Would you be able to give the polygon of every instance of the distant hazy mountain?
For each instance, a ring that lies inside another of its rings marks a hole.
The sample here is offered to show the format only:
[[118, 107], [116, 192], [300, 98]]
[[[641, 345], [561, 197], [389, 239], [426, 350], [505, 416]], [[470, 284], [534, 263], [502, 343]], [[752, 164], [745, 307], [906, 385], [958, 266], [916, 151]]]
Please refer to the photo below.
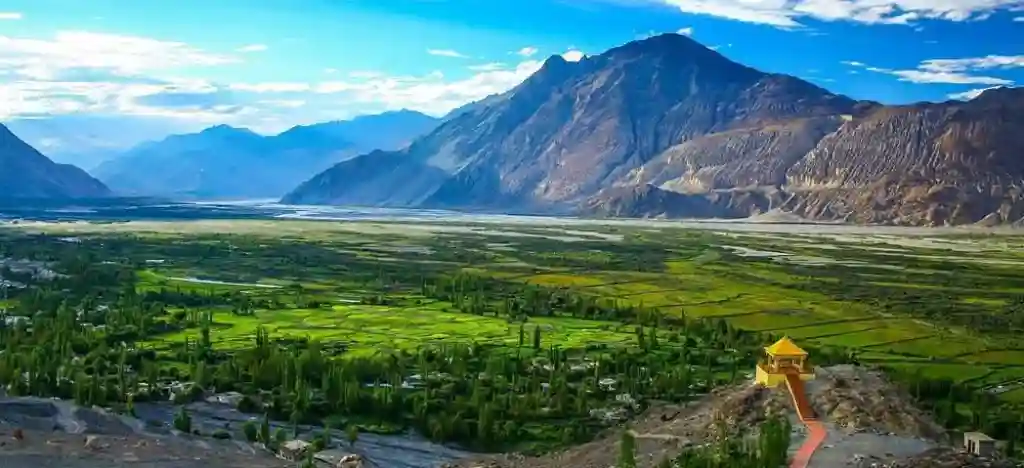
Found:
[[9, 129], [23, 140], [45, 154], [55, 162], [73, 164], [88, 171], [93, 169], [103, 162], [116, 156], [141, 143], [163, 138], [170, 134], [190, 131], [191, 124], [183, 123], [181, 129], [168, 124], [168, 120], [135, 116], [70, 114], [46, 116], [46, 118], [13, 120], [5, 123]]
[[213, 127], [198, 133], [172, 136], [159, 141], [142, 144], [97, 167], [93, 173], [120, 195], [152, 195], [191, 198], [254, 198], [277, 197], [304, 180], [336, 163], [375, 149], [397, 150], [403, 147], [416, 137], [432, 130], [439, 120], [413, 111], [396, 111], [341, 121], [294, 127], [275, 136], [262, 136], [248, 130], [224, 126]]
[[398, 149], [408, 145], [413, 140], [431, 131], [439, 124], [441, 120], [415, 111], [405, 110], [398, 110], [380, 114], [360, 116], [348, 121], [339, 121], [323, 123], [304, 127], [296, 127], [289, 131], [302, 129], [323, 134], [330, 134], [347, 141], [366, 152], [377, 149], [387, 150]]
[[101, 182], [89, 176], [86, 172], [75, 166], [55, 163], [13, 134], [4, 126], [0, 124], [0, 198], [93, 198], [109, 196], [110, 192]]
[[989, 90], [972, 100], [892, 106], [849, 99], [792, 76], [767, 73], [736, 63], [682, 35], [668, 34], [626, 44], [574, 63], [553, 55], [537, 72], [511, 91], [459, 109], [436, 129], [399, 152], [379, 152], [344, 161], [295, 188], [283, 201], [291, 203], [375, 205], [379, 206], [476, 208], [540, 212], [558, 209], [617, 216], [742, 217], [778, 209], [811, 218], [876, 223], [922, 224], [1013, 223], [1024, 218], [1024, 88]]

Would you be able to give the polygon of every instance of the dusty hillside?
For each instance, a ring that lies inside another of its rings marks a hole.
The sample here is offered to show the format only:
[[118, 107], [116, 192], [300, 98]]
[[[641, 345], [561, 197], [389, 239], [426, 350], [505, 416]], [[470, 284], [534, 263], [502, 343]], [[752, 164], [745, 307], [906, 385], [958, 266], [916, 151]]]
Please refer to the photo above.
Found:
[[[675, 145], [723, 131], [743, 139], [758, 140], [755, 134], [775, 132], [774, 127], [805, 118], [811, 122], [796, 131], [813, 133], [793, 139], [812, 142], [841, 123], [838, 116], [855, 112], [855, 102], [793, 77], [763, 73], [731, 61], [684, 36], [669, 34], [622, 46], [572, 64], [557, 56], [548, 59], [538, 72], [510, 92], [460, 114], [400, 153], [404, 165], [421, 168], [433, 178], [439, 168], [447, 177], [423, 188], [419, 196], [396, 200], [389, 191], [391, 185], [380, 183], [378, 200], [385, 204], [401, 203], [440, 206], [534, 206], [575, 203], [612, 184]], [[360, 201], [366, 201], [363, 189], [376, 176], [384, 183], [396, 169], [389, 164], [376, 175], [365, 171], [366, 163], [353, 162], [337, 166], [313, 179], [285, 198], [289, 202], [320, 201], [348, 203], [351, 197], [341, 181], [354, 180], [359, 184]], [[785, 166], [774, 159], [791, 159], [794, 152], [779, 145], [779, 153], [763, 155], [772, 165]], [[324, 179], [335, 180], [331, 197], [323, 197]], [[735, 159], [738, 148], [722, 158]], [[351, 172], [361, 177], [352, 180], [345, 176]]]
[[469, 106], [403, 151], [363, 156], [335, 166], [304, 183], [283, 199], [287, 202], [542, 211], [571, 208], [585, 214], [650, 217], [742, 217], [777, 209], [816, 219], [927, 225], [975, 223], [1011, 223], [1024, 218], [1024, 163], [1020, 158], [1024, 143], [1017, 130], [1024, 124], [1024, 89], [992, 89], [971, 101], [892, 106], [853, 101], [791, 76], [764, 73], [734, 62], [684, 36], [668, 34], [630, 43], [574, 63], [552, 56], [535, 74], [513, 90]]
[[[836, 466], [882, 466], [887, 463], [903, 463], [891, 466], [918, 467], [921, 459], [940, 464], [968, 460], [952, 451], [940, 449], [949, 444], [943, 430], [925, 413], [914, 407], [909, 396], [888, 382], [881, 374], [865, 368], [846, 366], [817, 369], [817, 378], [806, 387], [811, 403], [829, 430], [828, 438], [812, 460], [811, 467], [830, 468]], [[734, 434], [741, 428], [753, 428], [772, 414], [789, 414], [794, 424], [793, 449], [802, 442], [805, 430], [793, 416], [788, 394], [784, 389], [770, 390], [744, 383], [717, 392], [689, 405], [658, 404], [630, 425], [637, 441], [638, 467], [652, 468], [664, 457], [671, 457], [688, 446], [711, 442], [724, 429], [726, 434]], [[606, 468], [615, 464], [621, 428], [615, 429], [594, 441], [548, 456], [532, 458], [512, 454], [483, 458], [466, 462], [457, 467], [528, 468]], [[977, 460], [960, 467], [1008, 466]]]
[[14, 400], [0, 400], [0, 466], [7, 468], [30, 468], [51, 467], [74, 468], [111, 468], [134, 467], [157, 468], [285, 468], [293, 465], [244, 444], [203, 438], [145, 433], [130, 420], [98, 410], [77, 408], [72, 405], [40, 399], [18, 399]]

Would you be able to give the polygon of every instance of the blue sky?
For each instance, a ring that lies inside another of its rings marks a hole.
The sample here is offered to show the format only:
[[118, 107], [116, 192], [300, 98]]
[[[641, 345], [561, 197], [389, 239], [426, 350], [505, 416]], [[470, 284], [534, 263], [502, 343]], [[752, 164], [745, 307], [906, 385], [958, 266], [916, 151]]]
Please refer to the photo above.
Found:
[[[573, 59], [655, 33], [680, 31], [734, 60], [766, 71], [792, 74], [851, 97], [897, 103], [965, 96], [990, 86], [1024, 84], [1024, 0], [251, 0], [5, 0], [0, 8], [0, 120], [25, 131], [30, 142], [53, 152], [67, 152], [71, 146], [122, 146], [174, 132], [190, 131], [221, 123], [249, 127], [268, 134], [291, 126], [404, 108], [440, 115], [460, 104], [509, 89], [533, 72], [548, 55], [561, 54]], [[88, 129], [88, 135], [71, 133], [75, 129]]]

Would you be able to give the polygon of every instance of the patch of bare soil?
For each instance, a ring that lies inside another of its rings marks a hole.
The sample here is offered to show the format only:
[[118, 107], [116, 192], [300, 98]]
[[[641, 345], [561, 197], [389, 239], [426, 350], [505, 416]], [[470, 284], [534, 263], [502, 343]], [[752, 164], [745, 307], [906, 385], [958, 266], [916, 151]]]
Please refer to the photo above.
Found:
[[133, 435], [116, 435], [74, 434], [58, 431], [36, 431], [0, 426], [0, 466], [7, 468], [33, 468], [50, 467], [73, 468], [247, 468], [282, 468], [294, 465], [264, 453], [249, 451], [229, 442], [195, 440], [172, 437], [152, 437]]
[[884, 465], [884, 468], [1018, 468], [1022, 465], [1005, 459], [993, 459], [985, 458], [947, 448], [940, 448], [931, 450], [916, 456]]
[[0, 468], [125, 468], [281, 468], [292, 465], [266, 452], [258, 451], [248, 444], [182, 435], [146, 433], [130, 419], [99, 409], [78, 407], [72, 403], [38, 398], [0, 398]]
[[929, 439], [937, 441], [945, 440], [945, 430], [935, 422], [930, 415], [916, 407], [910, 395], [888, 381], [882, 372], [862, 367], [842, 365], [816, 369], [816, 379], [807, 384], [810, 401], [821, 419], [851, 431], [869, 431], [877, 433]]

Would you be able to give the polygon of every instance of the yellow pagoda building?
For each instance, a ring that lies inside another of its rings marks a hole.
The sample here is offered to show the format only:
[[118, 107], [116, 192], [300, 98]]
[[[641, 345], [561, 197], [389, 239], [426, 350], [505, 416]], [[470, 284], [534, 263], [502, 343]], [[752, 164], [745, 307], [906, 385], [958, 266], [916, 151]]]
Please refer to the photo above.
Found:
[[807, 360], [808, 353], [799, 347], [788, 337], [784, 337], [772, 345], [765, 348], [765, 357], [757, 365], [755, 375], [755, 382], [769, 388], [774, 388], [786, 383], [790, 375], [801, 381], [812, 380], [814, 376], [811, 366]]

